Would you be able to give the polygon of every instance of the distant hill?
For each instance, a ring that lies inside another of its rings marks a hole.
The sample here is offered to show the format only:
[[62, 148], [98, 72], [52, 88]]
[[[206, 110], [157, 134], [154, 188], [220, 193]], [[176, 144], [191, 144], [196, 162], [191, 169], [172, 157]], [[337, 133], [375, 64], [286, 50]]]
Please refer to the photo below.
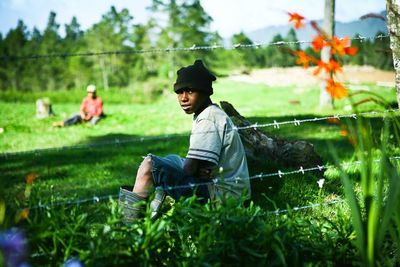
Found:
[[[353, 21], [344, 23], [337, 21], [335, 27], [335, 34], [340, 37], [344, 36], [348, 36], [352, 37], [357, 33], [364, 37], [374, 37], [378, 32], [382, 32], [387, 33], [387, 27], [386, 22], [379, 19], [373, 18], [369, 18], [369, 19]], [[253, 42], [262, 43], [266, 43], [270, 42], [275, 35], [280, 34], [285, 37], [292, 26], [288, 24], [289, 25], [275, 26], [271, 26], [267, 27], [257, 30], [245, 33]], [[306, 41], [311, 40], [312, 36], [317, 35], [308, 23], [305, 28], [296, 31], [297, 36], [298, 40], [304, 40]], [[386, 10], [379, 13], [385, 17], [386, 17]], [[322, 20], [317, 21], [318, 25], [322, 26]]]

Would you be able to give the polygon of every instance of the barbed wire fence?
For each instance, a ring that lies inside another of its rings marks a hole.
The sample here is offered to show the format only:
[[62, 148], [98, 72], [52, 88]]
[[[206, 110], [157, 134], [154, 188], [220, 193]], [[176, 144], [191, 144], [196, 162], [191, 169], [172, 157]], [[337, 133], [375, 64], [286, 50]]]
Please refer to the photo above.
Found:
[[[50, 148], [39, 148], [32, 150], [0, 153], [0, 158], [6, 159], [13, 156], [33, 154], [34, 156], [38, 156], [44, 153], [51, 152], [60, 152], [68, 150], [77, 149], [94, 148], [109, 145], [116, 145], [139, 142], [163, 140], [167, 140], [184, 137], [188, 137], [190, 134], [170, 134], [159, 136], [148, 136], [122, 139], [116, 138], [117, 139], [87, 144], [83, 144], [71, 146], [66, 146]], [[271, 123], [260, 124], [258, 123], [254, 123], [250, 125], [235, 127], [235, 130], [257, 129], [271, 127], [278, 129], [282, 126], [289, 125], [300, 126], [301, 124], [308, 123], [326, 121], [333, 119], [338, 120], [347, 118], [348, 119], [356, 119], [360, 117], [383, 115], [384, 120], [389, 113], [398, 113], [400, 109], [388, 109], [381, 111], [373, 111], [339, 115], [339, 114], [327, 116], [310, 118], [305, 119], [282, 121], [279, 122], [275, 120]], [[207, 132], [198, 132], [194, 134], [212, 133], [212, 130]]]
[[[326, 201], [320, 201], [316, 203], [312, 203], [305, 205], [297, 205], [291, 208], [270, 210], [267, 210], [256, 215], [256, 217], [281, 216], [290, 213], [316, 209], [334, 205], [345, 204], [346, 200], [338, 197], [334, 199]], [[45, 204], [38, 203], [40, 205], [24, 208], [27, 209], [50, 209], [62, 206], [78, 206], [84, 204], [98, 204], [103, 201], [108, 200], [110, 201], [119, 197], [117, 194], [109, 194], [111, 195], [95, 196], [88, 198], [80, 199], [72, 201], [64, 201]], [[281, 178], [284, 176], [303, 173], [319, 170], [317, 171], [340, 168], [343, 169], [353, 166], [360, 165], [362, 161], [354, 161], [356, 162], [343, 163], [336, 166], [328, 165], [314, 167], [305, 169], [301, 167], [297, 170], [286, 172], [279, 171], [274, 173], [264, 174], [263, 173], [249, 177], [248, 179], [250, 180], [263, 178], [277, 176]], [[33, 253], [29, 256], [33, 258], [46, 256], [46, 253]], [[395, 157], [388, 158], [393, 161], [400, 161], [400, 155]], [[205, 184], [218, 184], [216, 180]], [[194, 185], [190, 184], [184, 187], [189, 187], [198, 186], [199, 184]], [[172, 187], [176, 189], [182, 188], [182, 186], [177, 187]], [[374, 160], [375, 164], [381, 160]]]
[[[190, 52], [206, 50], [213, 50], [224, 49], [228, 50], [239, 49], [254, 49], [269, 46], [300, 45], [312, 43], [309, 41], [298, 41], [294, 42], [278, 41], [280, 42], [247, 44], [223, 45], [199, 46], [194, 45], [190, 47], [172, 48], [160, 48], [137, 50], [133, 49], [125, 51], [110, 51], [71, 53], [35, 54], [22, 56], [4, 55], [0, 55], [0, 59], [5, 61], [45, 59], [53, 58], [86, 57], [113, 55], [144, 54], [149, 53], [161, 53]], [[63, 152], [67, 150], [78, 149], [95, 148], [110, 145], [120, 145], [129, 143], [162, 140], [168, 140], [175, 138], [187, 137], [189, 134], [174, 134], [161, 136], [129, 138], [127, 139], [117, 139], [87, 144], [49, 148], [38, 148], [33, 150], [13, 152], [0, 153], [0, 159], [6, 160], [14, 156], [25, 155], [30, 155], [39, 156], [44, 153], [53, 152]], [[288, 125], [299, 126], [306, 123], [325, 121], [332, 119], [338, 120], [347, 118], [352, 119], [356, 119], [362, 116], [369, 116], [384, 115], [384, 119], [387, 113], [396, 113], [400, 110], [391, 110], [377, 111], [339, 115], [334, 115], [316, 118], [312, 118], [297, 120], [297, 119], [285, 121], [260, 124], [256, 123], [249, 125], [240, 127], [236, 127], [236, 130], [257, 129], [271, 127], [278, 129], [282, 126]], [[339, 167], [343, 169], [352, 166], [360, 165], [361, 161], [356, 161], [349, 163], [344, 163], [337, 166], [325, 165], [308, 168], [299, 167], [299, 169], [290, 171], [283, 171], [279, 170], [273, 173], [262, 173], [245, 178], [236, 177], [232, 181], [226, 180], [226, 182], [238, 182], [242, 179], [252, 180], [273, 177], [283, 178], [291, 175], [304, 174], [309, 172], [322, 171]], [[86, 204], [98, 204], [104, 201], [118, 198], [117, 194], [104, 195], [42, 204], [41, 202], [34, 206], [24, 207], [24, 209], [34, 210], [51, 209], [62, 206], [76, 206]], [[343, 198], [334, 200], [304, 205], [297, 205], [289, 209], [279, 209], [263, 212], [261, 216], [278, 215], [286, 214], [291, 211], [295, 212], [313, 209], [330, 205], [336, 205], [344, 202]], [[208, 182], [171, 187], [160, 189], [172, 190], [182, 188], [192, 188], [203, 185], [216, 185], [220, 182], [219, 179], [214, 179]], [[389, 38], [387, 34], [374, 37], [365, 37], [359, 36], [350, 40], [358, 40], [362, 42], [369, 39], [378, 39]], [[37, 257], [46, 256], [46, 253], [32, 253], [30, 257]], [[400, 160], [400, 156], [390, 157], [390, 160], [395, 161]]]
[[[174, 48], [172, 47], [136, 50], [134, 49], [126, 51], [107, 51], [95, 52], [73, 53], [36, 54], [23, 56], [4, 55], [0, 55], [0, 60], [17, 60], [30, 59], [53, 58], [62, 57], [60, 58], [112, 55], [134, 54], [155, 53], [184, 52], [190, 52], [204, 50], [224, 49], [229, 50], [242, 48], [245, 49], [251, 49], [269, 46], [277, 46], [301, 44], [309, 44], [313, 41], [300, 40], [298, 41], [282, 41], [266, 43], [243, 44], [225, 45], [197, 46]], [[164, 136], [142, 137], [123, 139], [115, 139], [111, 141], [106, 141], [88, 144], [50, 148], [37, 148], [33, 150], [12, 152], [8, 152], [0, 153], [0, 158], [6, 158], [18, 155], [31, 154], [39, 155], [45, 152], [62, 151], [71, 149], [90, 148], [99, 147], [105, 145], [112, 145], [136, 142], [163, 140], [186, 136], [189, 134], [169, 134]], [[260, 128], [274, 126], [274, 128], [278, 128], [283, 125], [290, 124], [298, 125], [301, 123], [315, 121], [313, 122], [337, 118], [337, 119], [349, 117], [355, 118], [357, 114], [351, 114], [349, 115], [334, 115], [329, 117], [313, 118], [302, 120], [298, 120], [279, 122], [274, 121], [273, 123], [265, 124], [256, 124], [258, 123], [243, 127], [238, 127], [238, 130], [254, 128]], [[383, 39], [390, 36], [381, 34], [373, 37], [360, 36], [349, 39], [352, 40], [357, 40], [362, 42], [366, 40]], [[368, 115], [367, 113], [360, 113], [359, 116]], [[371, 112], [370, 115], [375, 115], [379, 112]], [[388, 110], [387, 112], [395, 112], [399, 110]]]
[[[299, 174], [303, 175], [310, 172], [321, 172], [325, 170], [334, 169], [340, 169], [345, 170], [351, 167], [360, 165], [363, 163], [360, 161], [353, 161], [355, 162], [343, 163], [336, 165], [338, 166], [330, 165], [318, 165], [313, 167], [307, 168], [303, 168], [301, 165], [299, 169], [288, 171], [283, 171], [279, 170], [276, 172], [266, 174], [262, 173], [244, 178], [237, 177], [223, 180], [215, 178], [208, 182], [196, 183], [191, 183], [184, 185], [173, 186], [163, 187], [156, 187], [155, 190], [166, 190], [170, 191], [172, 190], [190, 188], [194, 189], [195, 187], [202, 186], [214, 185], [215, 186], [221, 183], [230, 183], [232, 182], [237, 183], [243, 180], [249, 180], [249, 181], [257, 179], [261, 180], [265, 178], [276, 177], [283, 178], [292, 175]], [[90, 203], [98, 203], [104, 200], [114, 199], [118, 197], [117, 193], [106, 195], [96, 196], [74, 200], [61, 201], [45, 204], [39, 203], [38, 205], [25, 207], [22, 209], [41, 209], [52, 208], [60, 206], [78, 205]], [[394, 156], [389, 158], [389, 160], [394, 161], [400, 161], [400, 156]], [[295, 206], [299, 208], [293, 210], [300, 210], [304, 208], [303, 206]], [[381, 160], [374, 160], [373, 163], [379, 163]], [[147, 194], [149, 192], [138, 192], [138, 194], [145, 193]]]
[[[107, 51], [93, 52], [71, 53], [35, 54], [23, 56], [1, 55], [0, 60], [23, 60], [52, 58], [85, 57], [111, 55], [141, 54], [150, 53], [190, 52], [205, 50], [214, 50], [223, 49], [227, 50], [242, 49], [254, 49], [269, 46], [276, 46], [309, 44], [312, 42], [303, 40], [291, 42], [284, 41], [264, 43], [224, 45], [196, 46], [175, 48], [173, 47], [137, 50], [133, 49], [124, 51]], [[0, 158], [7, 159], [12, 156], [21, 155], [33, 154], [37, 156], [43, 153], [54, 151], [61, 152], [66, 150], [99, 147], [106, 145], [116, 145], [137, 142], [160, 140], [164, 140], [188, 136], [188, 134], [176, 134], [151, 137], [144, 137], [124, 139], [116, 139], [109, 141], [80, 145], [52, 148], [38, 149], [27, 151], [1, 153]], [[339, 120], [343, 118], [357, 119], [357, 116], [375, 116], [379, 114], [386, 114], [390, 112], [397, 112], [400, 110], [394, 110], [375, 111], [369, 112], [327, 116], [323, 117], [298, 120], [297, 119], [286, 121], [261, 124], [256, 123], [249, 125], [235, 128], [237, 130], [256, 129], [260, 128], [271, 127], [278, 129], [282, 126], [287, 125], [299, 126], [300, 124], [312, 122], [325, 121], [331, 119], [335, 119]], [[77, 205], [89, 203], [98, 203], [105, 200], [119, 197], [115, 194], [111, 194], [61, 202], [56, 202], [48, 204], [43, 204], [39, 203], [38, 205], [25, 208], [32, 209], [52, 208], [59, 206]], [[306, 168], [301, 167], [297, 170], [284, 172], [279, 170], [278, 172], [266, 174], [261, 173], [248, 178], [249, 180], [266, 178], [276, 176], [280, 177], [297, 174], [305, 174], [306, 172], [321, 171], [333, 168], [335, 167], [325, 165]], [[302, 206], [297, 206], [291, 209], [295, 211], [312, 208], [322, 205], [329, 205], [342, 202], [335, 200], [325, 203], [319, 203]], [[197, 186], [213, 184], [218, 184], [218, 179], [214, 179], [210, 182], [172, 187], [165, 188], [169, 190], [188, 187], [192, 188]], [[349, 39], [361, 41], [388, 38], [390, 35], [380, 35], [373, 37], [365, 37], [361, 36]], [[268, 212], [271, 214], [280, 214], [285, 213], [289, 210], [276, 210]], [[361, 162], [354, 162], [346, 166], [359, 165]], [[241, 178], [237, 176], [233, 182], [238, 182]], [[391, 160], [399, 160], [400, 157], [392, 157]]]
[[[237, 127], [234, 129], [239, 130], [254, 129], [270, 127], [278, 129], [282, 126], [287, 125], [300, 126], [301, 124], [314, 122], [327, 121], [331, 119], [339, 120], [344, 118], [353, 119], [357, 119], [363, 116], [372, 116], [383, 115], [383, 120], [390, 113], [397, 113], [399, 109], [389, 109], [391, 110], [376, 111], [357, 113], [310, 118], [299, 120], [295, 119], [293, 120], [261, 124], [255, 123], [247, 126]], [[20, 155], [33, 154], [37, 156], [44, 152], [54, 151], [59, 152], [66, 150], [87, 148], [98, 147], [106, 145], [110, 145], [159, 140], [165, 140], [175, 138], [187, 137], [189, 134], [178, 134], [176, 135], [168, 135], [156, 137], [143, 137], [130, 139], [109, 141], [85, 145], [80, 145], [43, 149], [39, 149], [28, 151], [24, 151], [12, 153], [6, 153], [0, 154], [0, 157], [4, 157], [6, 159], [14, 155]], [[24, 208], [31, 209], [51, 208], [61, 206], [77, 205], [91, 203], [98, 203], [105, 200], [118, 198], [118, 194], [111, 194], [109, 195], [95, 196], [81, 199], [64, 201], [47, 204], [40, 203], [35, 206]], [[245, 179], [251, 180], [260, 179], [277, 176], [277, 177], [281, 178], [285, 176], [297, 174], [304, 174], [308, 172], [312, 172], [317, 171], [321, 172], [330, 169], [335, 168], [335, 166], [324, 165], [320, 166], [319, 165], [311, 168], [303, 168], [302, 166], [297, 170], [289, 171], [285, 172], [280, 170], [278, 172], [265, 174], [263, 173], [258, 174]], [[163, 190], [170, 190], [186, 188], [192, 188], [199, 186], [215, 185], [221, 182], [217, 179], [214, 179], [210, 182], [184, 185], [164, 188], [157, 188]], [[303, 206], [297, 206], [293, 208], [294, 211], [316, 207], [323, 205], [320, 203]], [[361, 164], [361, 162], [357, 161], [340, 165], [344, 168]], [[224, 180], [227, 182], [239, 182], [243, 178], [237, 177], [232, 180], [234, 181]], [[271, 211], [271, 214], [277, 214], [286, 213], [281, 210]], [[390, 160], [400, 160], [400, 157], [391, 157]], [[337, 203], [334, 200], [331, 204]]]
[[[192, 52], [206, 50], [214, 50], [221, 49], [225, 50], [244, 49], [251, 49], [272, 46], [281, 46], [288, 45], [286, 46], [308, 44], [312, 43], [312, 41], [304, 40], [300, 40], [298, 41], [281, 41], [265, 43], [242, 44], [224, 45], [219, 44], [209, 45], [204, 45], [198, 46], [195, 44], [190, 47], [173, 47], [161, 48], [143, 49], [137, 50], [135, 49], [127, 50], [105, 51], [93, 52], [65, 53], [41, 54], [34, 54], [22, 56], [8, 55], [0, 55], [0, 60], [27, 60], [34, 59], [57, 58], [80, 57], [105, 56], [106, 55], [123, 55], [134, 54], [159, 53], [182, 52]], [[381, 40], [390, 36], [381, 34], [373, 37], [368, 37], [360, 36], [349, 39], [352, 40], [357, 40], [362, 42], [368, 40], [373, 40], [377, 39]]]

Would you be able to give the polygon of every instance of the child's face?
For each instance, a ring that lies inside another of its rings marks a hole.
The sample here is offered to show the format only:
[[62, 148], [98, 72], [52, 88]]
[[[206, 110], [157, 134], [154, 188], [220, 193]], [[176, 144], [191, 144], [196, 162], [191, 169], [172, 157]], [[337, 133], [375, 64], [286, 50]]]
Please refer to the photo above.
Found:
[[93, 99], [94, 98], [96, 97], [96, 92], [88, 92], [88, 96]]
[[178, 100], [179, 103], [181, 107], [186, 114], [193, 114], [193, 113], [197, 114], [201, 112], [200, 108], [203, 108], [205, 103], [207, 99], [206, 95], [190, 89], [184, 89], [177, 92]]

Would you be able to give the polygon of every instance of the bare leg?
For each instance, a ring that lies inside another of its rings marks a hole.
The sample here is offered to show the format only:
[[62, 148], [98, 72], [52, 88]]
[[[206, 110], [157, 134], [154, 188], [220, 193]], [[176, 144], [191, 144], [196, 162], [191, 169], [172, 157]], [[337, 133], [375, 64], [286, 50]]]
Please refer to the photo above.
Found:
[[138, 169], [134, 187], [133, 192], [142, 197], [148, 197], [149, 193], [149, 189], [153, 186], [152, 167], [151, 157], [147, 156], [142, 162]]

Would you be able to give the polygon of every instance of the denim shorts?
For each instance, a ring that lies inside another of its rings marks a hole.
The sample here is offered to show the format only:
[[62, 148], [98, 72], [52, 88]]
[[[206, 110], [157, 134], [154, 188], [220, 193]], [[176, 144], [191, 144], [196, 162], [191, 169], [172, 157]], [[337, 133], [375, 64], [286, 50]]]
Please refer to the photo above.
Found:
[[164, 192], [168, 195], [177, 200], [181, 197], [189, 197], [195, 194], [199, 199], [201, 203], [205, 203], [210, 197], [207, 185], [203, 185], [191, 186], [201, 183], [206, 182], [197, 178], [193, 176], [185, 176], [183, 169], [184, 159], [177, 155], [169, 155], [165, 157], [161, 157], [150, 154], [149, 155], [147, 155], [151, 157], [153, 169], [152, 170], [153, 180], [156, 187], [161, 187]]

